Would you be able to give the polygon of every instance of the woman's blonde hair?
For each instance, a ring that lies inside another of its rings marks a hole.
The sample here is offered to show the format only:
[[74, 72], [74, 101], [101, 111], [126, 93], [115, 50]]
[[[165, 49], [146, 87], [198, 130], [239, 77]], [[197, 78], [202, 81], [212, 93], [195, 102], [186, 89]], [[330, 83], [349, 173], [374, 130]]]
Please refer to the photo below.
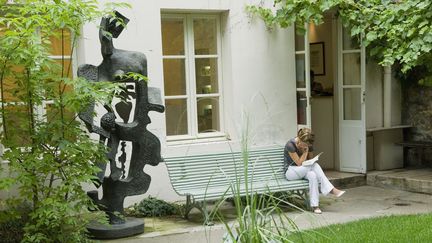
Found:
[[303, 142], [309, 144], [307, 145], [312, 145], [314, 141], [314, 135], [311, 129], [307, 128], [302, 128], [298, 130], [297, 137]]

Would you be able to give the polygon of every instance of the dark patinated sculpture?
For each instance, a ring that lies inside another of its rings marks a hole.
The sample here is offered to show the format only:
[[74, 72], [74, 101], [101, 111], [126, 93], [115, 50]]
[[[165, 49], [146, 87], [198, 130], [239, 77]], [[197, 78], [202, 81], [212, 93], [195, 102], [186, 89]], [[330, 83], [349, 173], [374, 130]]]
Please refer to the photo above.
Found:
[[[107, 111], [101, 118], [100, 126], [95, 125], [93, 119], [95, 104], [91, 104], [86, 111], [79, 114], [80, 119], [84, 121], [89, 132], [100, 134], [100, 142], [108, 146], [109, 150], [107, 157], [109, 161], [110, 176], [105, 175], [107, 166], [105, 162], [96, 162], [102, 170], [98, 175], [98, 181], [94, 183], [97, 187], [102, 186], [103, 193], [102, 198], [98, 200], [98, 191], [90, 191], [89, 195], [109, 216], [110, 228], [99, 225], [89, 226], [89, 231], [97, 238], [118, 238], [134, 234], [143, 233], [143, 220], [136, 221], [123, 218], [123, 205], [125, 197], [142, 194], [148, 190], [152, 178], [144, 172], [144, 166], [148, 164], [154, 166], [162, 160], [160, 153], [160, 140], [145, 127], [151, 122], [148, 115], [149, 111], [164, 112], [164, 107], [160, 98], [160, 91], [155, 88], [148, 88], [146, 81], [123, 80], [124, 75], [131, 72], [147, 76], [147, 61], [144, 54], [137, 52], [116, 49], [113, 45], [112, 38], [118, 37], [124, 27], [116, 23], [120, 20], [126, 25], [129, 20], [119, 13], [115, 12], [117, 19], [102, 18], [99, 35], [103, 60], [98, 67], [86, 64], [80, 66], [78, 70], [78, 76], [86, 78], [90, 82], [106, 81], [121, 82], [126, 82], [126, 87], [120, 95], [125, 100], [115, 105], [114, 109], [108, 105], [104, 106]], [[132, 145], [129, 168], [126, 172], [126, 142]], [[135, 97], [134, 118], [129, 122], [132, 109], [132, 101]], [[116, 122], [115, 110], [123, 121], [124, 122]], [[121, 166], [117, 167], [117, 161]]]

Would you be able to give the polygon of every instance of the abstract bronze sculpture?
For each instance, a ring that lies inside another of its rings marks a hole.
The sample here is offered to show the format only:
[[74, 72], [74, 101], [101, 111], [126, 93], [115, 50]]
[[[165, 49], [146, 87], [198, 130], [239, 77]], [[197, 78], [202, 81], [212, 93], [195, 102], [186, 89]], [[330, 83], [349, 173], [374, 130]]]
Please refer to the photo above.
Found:
[[[157, 166], [162, 159], [160, 153], [160, 141], [156, 136], [147, 130], [147, 125], [151, 122], [147, 112], [151, 111], [164, 112], [159, 90], [155, 88], [148, 88], [146, 81], [124, 80], [125, 74], [136, 73], [147, 76], [147, 61], [144, 54], [137, 52], [115, 49], [111, 38], [117, 38], [129, 20], [116, 11], [115, 18], [103, 17], [100, 26], [99, 35], [103, 60], [99, 66], [85, 64], [80, 66], [78, 70], [78, 76], [86, 78], [90, 82], [106, 81], [119, 82], [126, 82], [126, 87], [120, 95], [125, 99], [114, 106], [114, 110], [110, 105], [105, 105], [106, 113], [101, 117], [100, 126], [94, 125], [93, 116], [95, 105], [94, 101], [87, 110], [79, 114], [80, 119], [84, 122], [89, 132], [99, 134], [100, 142], [108, 146], [109, 150], [108, 155], [110, 174], [105, 176], [107, 164], [103, 162], [96, 162], [102, 170], [98, 175], [98, 181], [94, 183], [97, 187], [102, 186], [103, 193], [102, 198], [98, 200], [98, 191], [91, 191], [87, 193], [100, 208], [108, 214], [110, 225], [91, 225], [87, 228], [95, 238], [118, 238], [141, 233], [145, 230], [143, 220], [125, 219], [123, 215], [123, 205], [125, 197], [145, 193], [149, 188], [151, 177], [143, 171], [146, 164]], [[130, 162], [126, 171], [127, 144], [131, 145]], [[133, 119], [130, 119], [133, 104], [135, 98], [135, 106]], [[123, 122], [116, 122], [116, 112]]]

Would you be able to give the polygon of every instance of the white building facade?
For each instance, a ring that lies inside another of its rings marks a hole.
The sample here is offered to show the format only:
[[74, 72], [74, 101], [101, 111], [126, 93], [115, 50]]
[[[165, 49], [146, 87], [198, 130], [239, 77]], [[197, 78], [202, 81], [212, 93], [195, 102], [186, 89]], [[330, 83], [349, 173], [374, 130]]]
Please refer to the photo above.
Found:
[[[240, 150], [242, 139], [247, 138], [250, 148], [272, 146], [284, 146], [287, 140], [295, 136], [299, 127], [311, 127], [316, 136], [315, 150], [324, 153], [320, 158], [320, 165], [326, 169], [360, 173], [375, 170], [403, 167], [402, 149], [393, 144], [402, 140], [401, 109], [401, 87], [391, 74], [391, 69], [379, 67], [372, 59], [366, 57], [366, 50], [344, 31], [335, 11], [328, 11], [321, 26], [306, 25], [306, 35], [296, 35], [294, 27], [268, 29], [262, 20], [245, 11], [248, 4], [264, 4], [272, 8], [272, 1], [248, 0], [156, 0], [127, 0], [132, 8], [116, 10], [131, 20], [126, 28], [114, 42], [115, 48], [145, 53], [147, 58], [148, 86], [159, 88], [166, 109], [165, 113], [149, 112], [152, 122], [147, 128], [160, 139], [163, 157], [235, 151]], [[86, 64], [99, 65], [102, 60], [99, 38], [99, 22], [84, 25], [74, 59], [75, 74], [79, 65]], [[149, 190], [145, 195], [126, 198], [125, 207], [150, 195], [168, 201], [185, 200], [172, 189], [165, 163], [161, 162], [157, 167], [145, 166], [145, 170], [152, 178]], [[320, 88], [316, 91], [312, 81], [318, 82]], [[101, 4], [111, 1], [103, 0]]]
[[[147, 128], [161, 140], [163, 157], [238, 150], [243, 130], [249, 125], [249, 136], [252, 147], [282, 145], [291, 137], [295, 136], [297, 127], [294, 54], [294, 29], [277, 29], [269, 31], [261, 20], [252, 18], [245, 10], [246, 4], [258, 4], [260, 1], [204, 1], [200, 0], [186, 1], [137, 1], [129, 1], [133, 8], [117, 10], [131, 20], [126, 28], [114, 43], [115, 48], [142, 52], [147, 56], [149, 86], [160, 88], [166, 108], [166, 113], [149, 112], [152, 122]], [[101, 59], [97, 23], [83, 26], [83, 35], [79, 43], [76, 65], [85, 64], [99, 65]], [[158, 167], [146, 166], [145, 171], [153, 177], [148, 194], [170, 201], [181, 200], [172, 189], [164, 163], [160, 163]], [[138, 201], [141, 197], [127, 199], [127, 204]]]

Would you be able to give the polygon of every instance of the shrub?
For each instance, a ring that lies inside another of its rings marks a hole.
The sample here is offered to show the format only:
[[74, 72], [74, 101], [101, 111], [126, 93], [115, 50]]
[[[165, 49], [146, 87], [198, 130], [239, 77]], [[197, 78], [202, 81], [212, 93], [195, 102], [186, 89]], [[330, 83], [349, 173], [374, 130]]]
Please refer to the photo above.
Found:
[[135, 205], [127, 210], [129, 215], [139, 217], [158, 217], [176, 215], [181, 215], [180, 205], [173, 204], [150, 196], [148, 198], [144, 199], [139, 203]]

